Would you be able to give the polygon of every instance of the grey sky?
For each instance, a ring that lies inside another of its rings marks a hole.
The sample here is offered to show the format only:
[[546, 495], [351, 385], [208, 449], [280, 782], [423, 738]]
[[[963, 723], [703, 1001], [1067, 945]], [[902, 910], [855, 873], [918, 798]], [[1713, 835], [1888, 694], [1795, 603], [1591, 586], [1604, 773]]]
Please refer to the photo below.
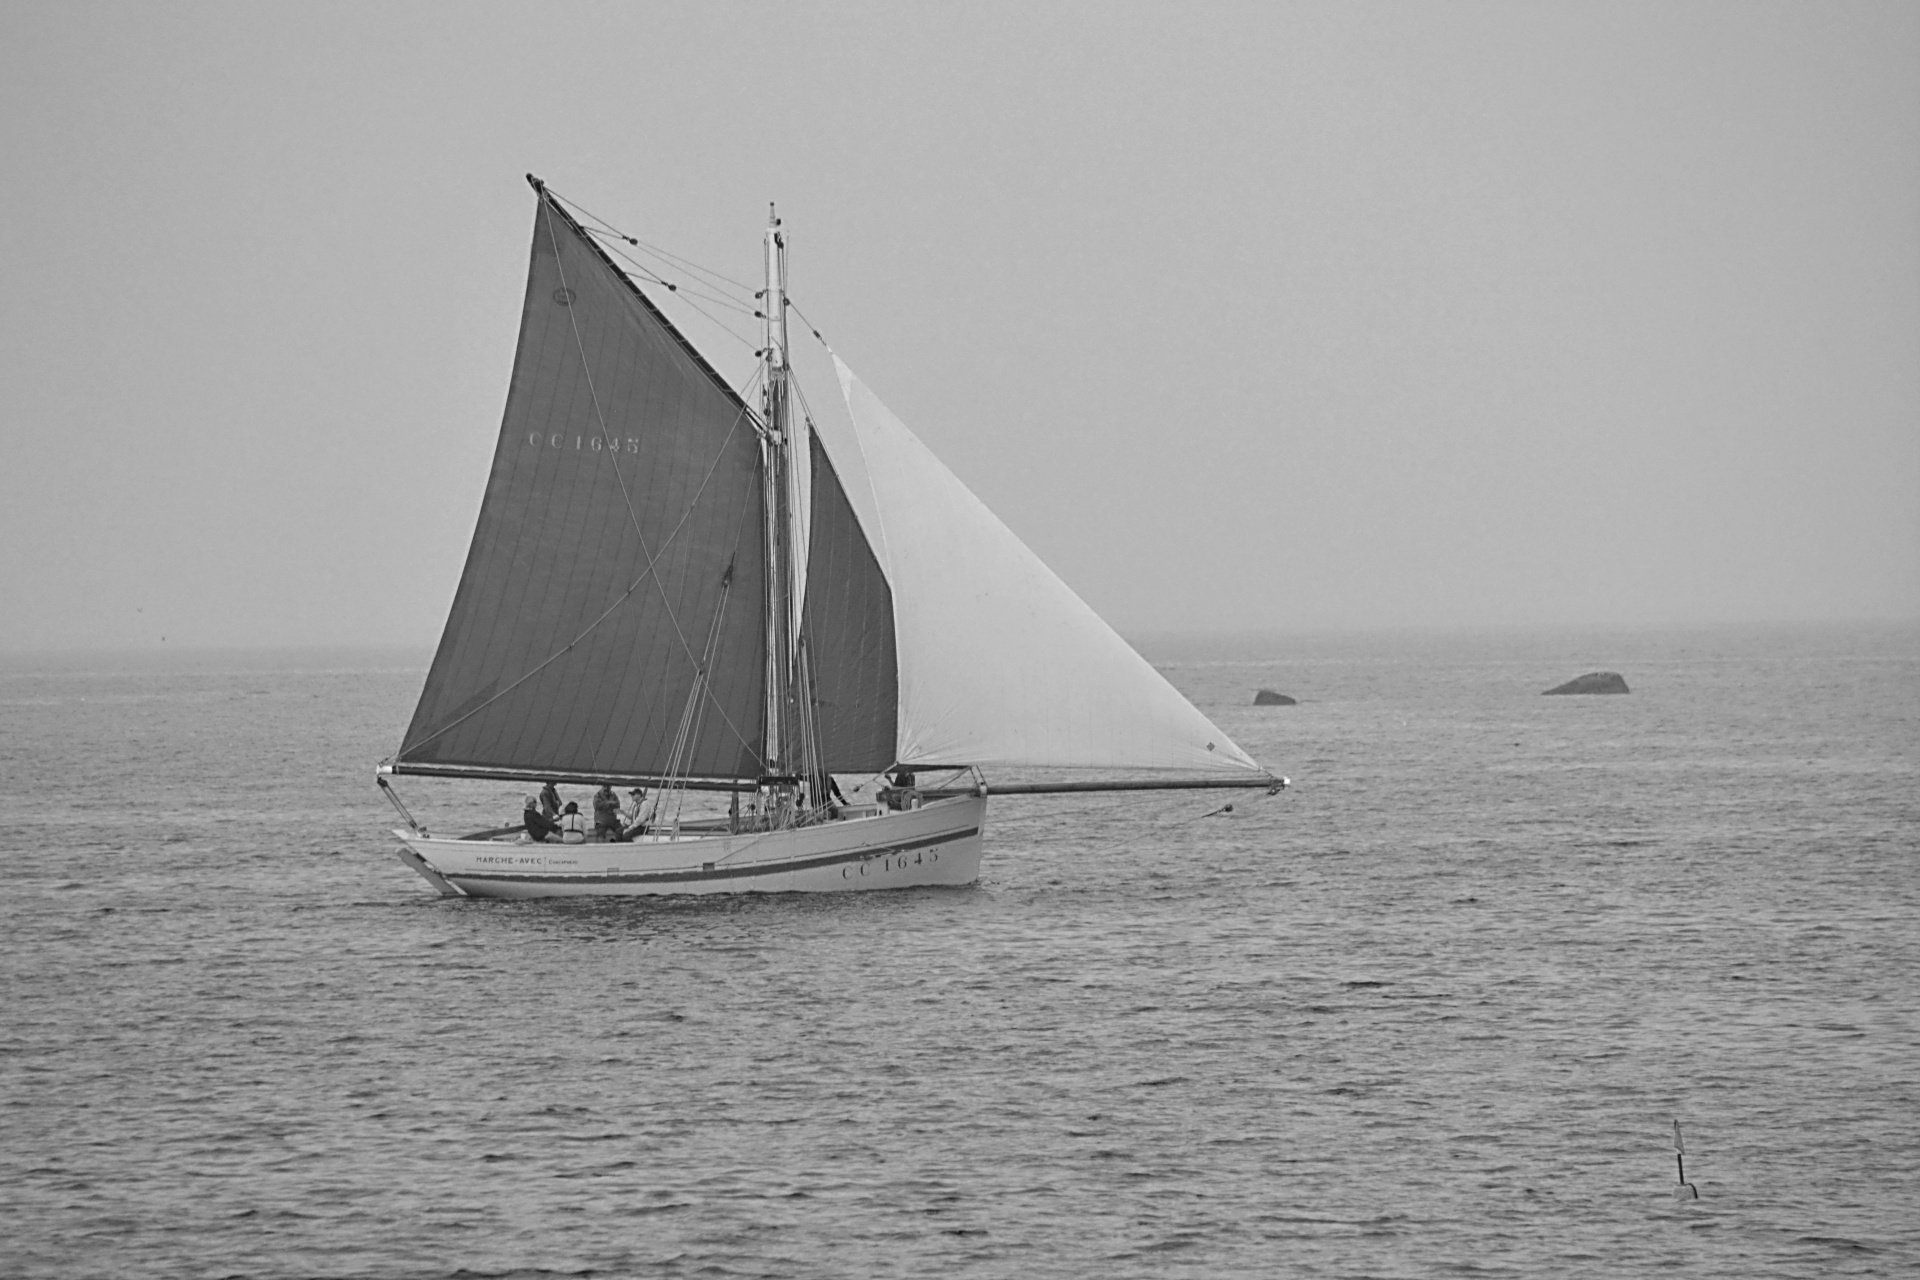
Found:
[[[0, 647], [432, 641], [452, 596], [481, 494], [510, 369], [533, 207], [526, 170], [638, 236], [751, 280], [768, 199], [788, 218], [795, 298], [857, 371], [1043, 558], [1123, 631], [1463, 623], [1636, 623], [1920, 615], [1920, 6], [1737, 4], [1174, 5], [126, 6], [15, 3], [0, 11], [1, 445]], [[747, 350], [710, 330], [694, 335], [731, 371]]]

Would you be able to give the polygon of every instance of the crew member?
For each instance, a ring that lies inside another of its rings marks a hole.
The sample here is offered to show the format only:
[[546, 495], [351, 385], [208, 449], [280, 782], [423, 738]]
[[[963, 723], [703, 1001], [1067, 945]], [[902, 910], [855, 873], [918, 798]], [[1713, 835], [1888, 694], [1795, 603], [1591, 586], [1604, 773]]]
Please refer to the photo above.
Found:
[[568, 801], [558, 821], [564, 844], [576, 844], [586, 842], [588, 835], [588, 825], [584, 816], [580, 814], [576, 801]]
[[609, 783], [604, 783], [593, 797], [594, 817], [594, 839], [604, 841], [619, 841], [623, 831], [618, 798]]
[[629, 841], [636, 835], [645, 833], [646, 825], [643, 815], [646, 795], [644, 788], [634, 787], [628, 792], [628, 804], [622, 815], [623, 830], [621, 838]]
[[540, 792], [540, 804], [543, 815], [549, 819], [557, 819], [561, 811], [562, 803], [556, 787], [553, 782], [547, 781]]
[[545, 842], [551, 837], [557, 837], [560, 833], [560, 826], [542, 813], [535, 795], [530, 794], [525, 797], [523, 816], [524, 829], [534, 842]]

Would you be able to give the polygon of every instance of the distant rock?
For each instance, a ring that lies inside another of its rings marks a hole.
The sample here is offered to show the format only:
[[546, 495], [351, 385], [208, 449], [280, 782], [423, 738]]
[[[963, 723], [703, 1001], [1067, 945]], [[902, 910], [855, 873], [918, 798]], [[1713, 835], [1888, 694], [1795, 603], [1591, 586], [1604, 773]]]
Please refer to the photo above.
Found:
[[1623, 677], [1616, 672], [1594, 672], [1580, 676], [1561, 685], [1544, 692], [1550, 695], [1595, 694], [1627, 694], [1629, 689]]
[[1290, 706], [1297, 705], [1297, 700], [1290, 696], [1268, 689], [1259, 689], [1254, 699], [1254, 706]]

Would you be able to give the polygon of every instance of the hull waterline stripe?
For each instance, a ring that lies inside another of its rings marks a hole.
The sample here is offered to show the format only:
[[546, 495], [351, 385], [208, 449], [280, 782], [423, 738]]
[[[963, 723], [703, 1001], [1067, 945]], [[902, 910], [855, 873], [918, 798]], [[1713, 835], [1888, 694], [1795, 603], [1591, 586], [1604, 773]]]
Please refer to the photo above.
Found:
[[788, 862], [739, 865], [680, 871], [590, 874], [539, 874], [440, 872], [443, 877], [452, 882], [478, 881], [545, 884], [667, 883], [757, 877], [782, 874], [877, 858], [927, 848], [977, 836], [981, 828], [976, 827], [906, 842], [841, 853], [803, 858]]

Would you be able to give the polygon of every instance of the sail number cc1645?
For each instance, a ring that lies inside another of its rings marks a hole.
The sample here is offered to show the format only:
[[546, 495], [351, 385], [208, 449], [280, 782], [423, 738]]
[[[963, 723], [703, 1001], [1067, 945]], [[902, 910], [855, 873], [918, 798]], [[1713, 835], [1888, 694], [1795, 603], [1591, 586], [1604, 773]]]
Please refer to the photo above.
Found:
[[[639, 454], [641, 441], [639, 437], [624, 437], [624, 444], [620, 438], [604, 439], [599, 435], [587, 436], [576, 435], [571, 438], [574, 451], [598, 453], [604, 451]], [[541, 432], [530, 432], [526, 442], [533, 447], [545, 447], [560, 449], [567, 447], [565, 433], [552, 433], [543, 437]]]

